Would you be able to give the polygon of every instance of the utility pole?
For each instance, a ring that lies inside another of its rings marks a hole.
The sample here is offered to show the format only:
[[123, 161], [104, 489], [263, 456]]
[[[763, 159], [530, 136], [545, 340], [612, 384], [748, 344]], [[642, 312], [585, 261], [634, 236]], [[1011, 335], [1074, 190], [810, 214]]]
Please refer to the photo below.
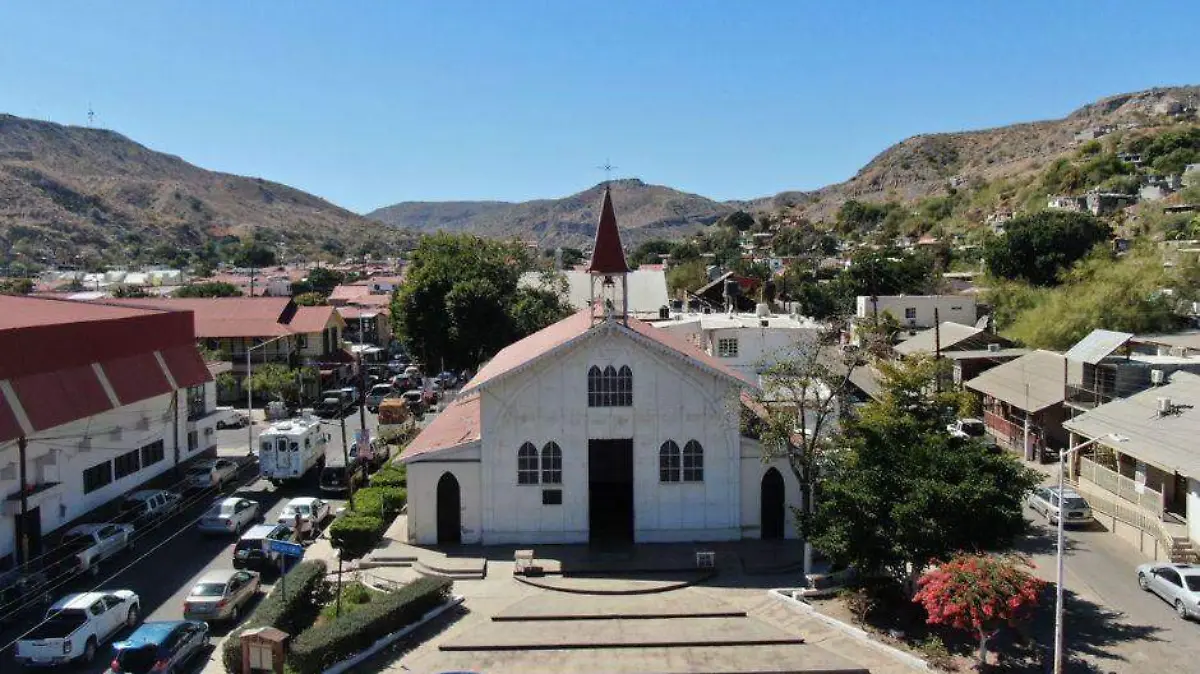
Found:
[[[935, 305], [934, 310], [934, 319], [935, 357], [935, 366], [939, 365], [941, 356], [940, 341], [940, 328], [939, 309]], [[940, 371], [935, 371], [935, 392], [941, 394], [941, 380]]]
[[29, 537], [27, 515], [27, 492], [26, 456], [27, 440], [23, 433], [18, 439], [19, 488], [21, 515], [21, 530], [20, 551], [22, 564], [28, 563], [30, 558], [29, 549]]

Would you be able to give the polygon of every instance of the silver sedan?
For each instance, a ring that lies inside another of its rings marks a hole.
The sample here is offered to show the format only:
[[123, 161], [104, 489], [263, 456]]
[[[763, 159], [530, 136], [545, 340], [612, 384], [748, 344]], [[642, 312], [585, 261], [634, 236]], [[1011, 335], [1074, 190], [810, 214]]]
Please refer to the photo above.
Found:
[[1151, 563], [1142, 565], [1137, 568], [1137, 581], [1142, 590], [1155, 593], [1172, 606], [1181, 619], [1200, 616], [1200, 566], [1177, 563]]
[[219, 620], [237, 621], [243, 606], [253, 598], [260, 588], [260, 576], [256, 572], [241, 570], [225, 569], [211, 571], [202, 576], [189, 592], [185, 600], [183, 613], [185, 619], [214, 621]]
[[260, 514], [259, 504], [249, 499], [238, 497], [227, 497], [215, 501], [200, 519], [197, 527], [204, 533], [226, 533], [239, 534], [259, 518]]

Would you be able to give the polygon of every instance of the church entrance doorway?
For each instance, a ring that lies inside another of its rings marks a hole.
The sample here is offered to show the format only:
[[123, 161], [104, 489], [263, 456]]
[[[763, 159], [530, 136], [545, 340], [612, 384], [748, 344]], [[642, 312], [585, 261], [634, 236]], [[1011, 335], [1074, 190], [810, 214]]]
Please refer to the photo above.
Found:
[[446, 471], [438, 481], [436, 498], [437, 506], [437, 539], [439, 544], [456, 544], [461, 543], [461, 510], [460, 489], [458, 481], [452, 473]]
[[761, 486], [761, 539], [784, 539], [786, 518], [784, 481], [780, 473], [776, 468], [772, 467], [767, 470], [762, 479]]
[[589, 499], [589, 542], [600, 544], [624, 544], [634, 542], [633, 439], [589, 440], [588, 453]]

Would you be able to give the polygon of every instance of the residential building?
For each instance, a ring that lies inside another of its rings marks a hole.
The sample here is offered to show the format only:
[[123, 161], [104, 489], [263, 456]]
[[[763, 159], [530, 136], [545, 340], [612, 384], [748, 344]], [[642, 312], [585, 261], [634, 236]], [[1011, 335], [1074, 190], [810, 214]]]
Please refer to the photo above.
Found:
[[738, 275], [733, 272], [724, 272], [718, 274], [706, 285], [694, 291], [689, 291], [689, 298], [698, 301], [700, 306], [710, 311], [729, 311], [731, 303], [734, 313], [754, 312], [758, 301], [758, 290], [761, 284], [758, 279]]
[[168, 298], [107, 300], [109, 304], [192, 312], [195, 317], [195, 336], [203, 348], [216, 360], [230, 364], [237, 387], [220, 389], [222, 401], [241, 401], [245, 394], [241, 382], [246, 373], [248, 353], [251, 369], [254, 364], [276, 363], [291, 367], [309, 366], [318, 369], [320, 375], [315, 381], [302, 381], [303, 394], [308, 397], [329, 386], [342, 383], [354, 374], [354, 359], [345, 349], [343, 342], [344, 320], [332, 306], [300, 307], [289, 298], [257, 297], [234, 297], [230, 298]]
[[1162, 384], [1127, 397], [1109, 402], [1064, 422], [1074, 447], [1091, 441], [1071, 467], [1080, 490], [1092, 503], [1094, 509], [1107, 516], [1105, 525], [1155, 559], [1197, 563], [1200, 540], [1200, 454], [1196, 450], [1196, 440], [1200, 435], [1200, 376], [1189, 372], [1177, 372], [1164, 379]]
[[[644, 319], [656, 318], [669, 303], [668, 291], [664, 270], [651, 267], [631, 270], [628, 275], [629, 311], [631, 315]], [[518, 282], [521, 287], [552, 289], [559, 292], [565, 302], [576, 310], [586, 308], [590, 297], [591, 275], [582, 269], [571, 269], [552, 272], [550, 278], [543, 272], [529, 272], [522, 274]], [[565, 280], [565, 289], [560, 286]]]
[[900, 356], [937, 353], [953, 363], [951, 379], [955, 386], [961, 386], [963, 382], [972, 379], [990, 368], [1026, 354], [1028, 350], [1014, 347], [1011, 341], [981, 327], [970, 326], [944, 321], [937, 329], [929, 329], [918, 333], [895, 345], [894, 350]]
[[156, 476], [215, 447], [215, 394], [212, 378], [196, 347], [191, 313], [21, 297], [0, 297], [0, 369], [0, 497], [0, 560], [26, 560], [40, 555], [42, 537]]
[[1137, 203], [1137, 196], [1120, 193], [1090, 191], [1085, 196], [1086, 210], [1096, 216], [1106, 215], [1131, 205]]
[[1068, 364], [1066, 374], [1066, 404], [1075, 411], [1086, 411], [1114, 400], [1131, 396], [1150, 387], [1171, 373], [1181, 370], [1200, 373], [1200, 353], [1167, 344], [1143, 341], [1132, 334], [1105, 330], [1095, 330], [1065, 353]]
[[1057, 210], [1082, 211], [1087, 208], [1087, 201], [1086, 197], [1063, 195], [1048, 196], [1047, 208]]
[[931, 328], [938, 322], [951, 322], [969, 326], [973, 326], [978, 318], [975, 297], [960, 295], [897, 295], [893, 296], [857, 296], [855, 322], [871, 321], [888, 313], [903, 329], [916, 330]]
[[964, 382], [964, 388], [979, 393], [983, 399], [984, 421], [988, 431], [997, 441], [998, 445], [1017, 452], [1029, 461], [1043, 455], [1043, 449], [1065, 447], [1068, 439], [1062, 424], [1067, 415], [1064, 405], [1066, 359], [1060, 354], [1043, 350], [1036, 350], [987, 370], [978, 376]]
[[457, 398], [406, 447], [400, 459], [408, 465], [408, 536], [411, 543], [544, 544], [594, 542], [615, 543], [725, 540], [796, 537], [787, 515], [799, 502], [799, 485], [783, 460], [764, 462], [758, 441], [740, 436], [737, 402], [743, 389], [753, 387], [741, 374], [680, 338], [629, 315], [625, 307], [627, 269], [609, 191], [605, 189], [594, 249], [588, 267], [593, 295], [585, 309], [503, 349], [464, 386]]
[[1181, 184], [1184, 186], [1189, 186], [1200, 185], [1200, 163], [1194, 163], [1186, 166], [1181, 178]]
[[679, 313], [666, 320], [653, 324], [659, 329], [685, 340], [750, 380], [761, 384], [760, 373], [771, 366], [798, 357], [809, 346], [815, 343], [821, 328], [818, 323], [800, 316], [772, 314]]

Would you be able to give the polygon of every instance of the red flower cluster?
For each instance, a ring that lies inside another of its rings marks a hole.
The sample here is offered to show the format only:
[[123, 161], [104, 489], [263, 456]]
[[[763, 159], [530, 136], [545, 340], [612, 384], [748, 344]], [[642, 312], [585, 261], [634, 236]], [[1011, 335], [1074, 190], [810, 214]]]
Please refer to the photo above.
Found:
[[949, 561], [925, 573], [919, 581], [919, 589], [912, 600], [921, 604], [928, 614], [928, 623], [945, 625], [973, 632], [980, 638], [1006, 624], [1013, 625], [1025, 618], [1036, 604], [1045, 582], [1023, 570], [1030, 564], [1021, 559], [961, 553]]

